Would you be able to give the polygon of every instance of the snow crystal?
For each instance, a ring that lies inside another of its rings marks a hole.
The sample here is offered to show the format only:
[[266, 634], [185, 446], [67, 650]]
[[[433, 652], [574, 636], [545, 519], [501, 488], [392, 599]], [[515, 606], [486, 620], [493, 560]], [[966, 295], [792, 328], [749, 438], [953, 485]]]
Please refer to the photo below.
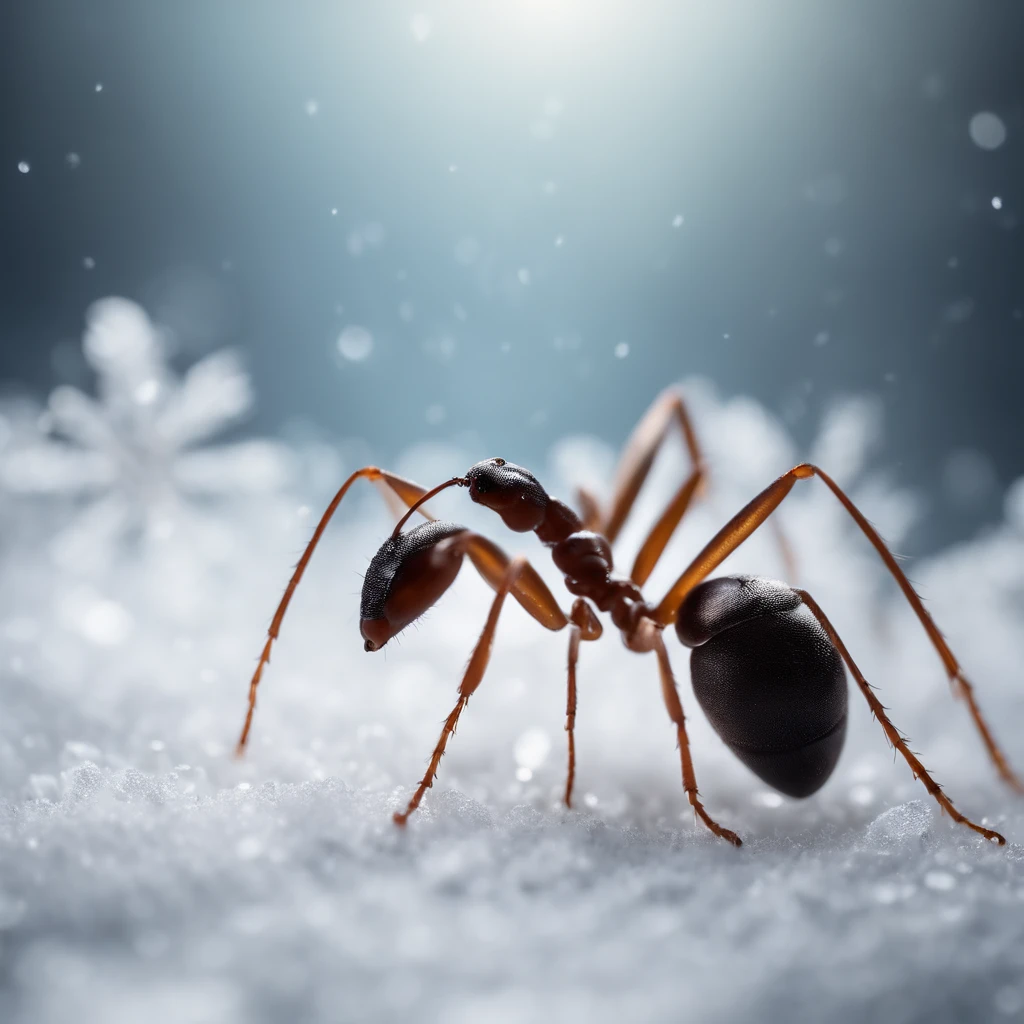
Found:
[[76, 519], [54, 537], [50, 550], [69, 567], [85, 568], [105, 563], [118, 543], [139, 532], [146, 540], [162, 540], [192, 516], [186, 504], [270, 492], [284, 483], [286, 458], [284, 447], [269, 441], [245, 441], [217, 447], [199, 447], [209, 438], [244, 416], [251, 408], [252, 392], [237, 355], [229, 351], [216, 352], [194, 364], [179, 381], [167, 365], [165, 339], [140, 307], [124, 298], [108, 298], [95, 303], [88, 311], [82, 352], [97, 378], [95, 397], [69, 385], [56, 388], [50, 395], [47, 412], [36, 432], [0, 449], [0, 487], [16, 494], [72, 498], [85, 506]]
[[[508, 602], [487, 677], [464, 714], [434, 786], [404, 831], [390, 821], [424, 771], [491, 594], [469, 567], [423, 623], [381, 654], [364, 654], [358, 633], [358, 577], [391, 525], [372, 487], [347, 498], [297, 592], [263, 683], [248, 758], [231, 759], [254, 658], [289, 571], [323, 503], [299, 474], [300, 451], [284, 453], [292, 471], [272, 502], [214, 502], [206, 513], [220, 541], [178, 530], [172, 559], [162, 545], [143, 545], [73, 566], [51, 559], [48, 529], [103, 530], [61, 502], [61, 494], [130, 494], [112, 445], [128, 424], [176, 455], [243, 411], [250, 395], [236, 363], [216, 355], [174, 381], [154, 345], [158, 335], [138, 308], [122, 304], [94, 309], [87, 349], [100, 397], [66, 393], [47, 414], [65, 441], [39, 436], [28, 407], [0, 409], [4, 539], [0, 554], [0, 1019], [12, 1024], [76, 1022], [483, 1021], [944, 1021], [1019, 1017], [1024, 1005], [1024, 812], [996, 776], [920, 627], [841, 508], [818, 482], [799, 484], [778, 515], [797, 553], [799, 580], [824, 606], [893, 716], [961, 809], [1008, 835], [1001, 849], [949, 821], [892, 751], [854, 688], [847, 748], [832, 780], [809, 801], [789, 801], [766, 789], [718, 741], [692, 698], [685, 651], [670, 637], [702, 795], [710, 811], [746, 841], [735, 851], [694, 822], [681, 790], [678, 757], [651, 660], [626, 651], [612, 633], [580, 650], [576, 806], [563, 809], [566, 635], [548, 633]], [[1023, 764], [1024, 483], [1006, 500], [1007, 522], [913, 567], [913, 575], [975, 684], [980, 702], [1013, 761]], [[758, 489], [800, 456], [784, 429], [751, 400], [722, 401], [706, 383], [684, 383], [712, 470], [710, 490], [684, 523], [647, 587], [658, 597], [701, 543]], [[876, 402], [848, 402], [830, 413], [814, 450], [894, 543], [910, 528], [919, 503], [871, 469], [880, 434]], [[607, 495], [613, 452], [593, 439], [568, 439], [535, 471], [552, 492], [571, 499], [578, 483]], [[682, 445], [675, 440], [659, 458], [616, 547], [625, 566], [686, 471]], [[547, 554], [453, 490], [437, 498], [437, 509], [527, 554], [568, 604]], [[428, 484], [465, 469], [482, 454], [421, 443], [392, 468]], [[727, 561], [722, 571], [784, 572], [774, 535], [764, 530]], [[198, 478], [248, 476], [246, 446], [205, 449], [214, 461]], [[42, 465], [10, 489], [10, 458], [33, 449]], [[137, 390], [152, 379], [159, 391], [140, 404]]]
[[969, 133], [972, 140], [978, 147], [987, 150], [996, 150], [1005, 142], [1007, 135], [1005, 124], [999, 116], [989, 111], [981, 111], [972, 116], [969, 123]]
[[372, 353], [374, 342], [371, 332], [359, 325], [348, 325], [340, 333], [337, 340], [337, 348], [340, 355], [347, 361], [358, 362], [365, 360]]

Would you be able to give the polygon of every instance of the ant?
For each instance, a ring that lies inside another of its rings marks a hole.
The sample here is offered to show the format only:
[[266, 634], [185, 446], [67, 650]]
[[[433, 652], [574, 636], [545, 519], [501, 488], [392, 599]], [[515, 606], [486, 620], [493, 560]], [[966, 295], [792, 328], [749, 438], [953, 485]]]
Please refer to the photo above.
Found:
[[[447, 744], [468, 701], [483, 680], [502, 607], [509, 593], [540, 624], [553, 632], [569, 628], [566, 728], [569, 764], [563, 802], [571, 808], [575, 769], [576, 666], [581, 641], [596, 641], [604, 631], [595, 610], [608, 614], [628, 650], [656, 655], [664, 704], [677, 733], [683, 789], [695, 813], [713, 834], [739, 847], [742, 840], [710, 817], [699, 798], [682, 706], [662, 633], [671, 625], [691, 653], [692, 689], [720, 739], [764, 782], [791, 798], [814, 794], [832, 774], [845, 740], [848, 698], [844, 662], [888, 739], [945, 812], [986, 839], [1005, 845], [1005, 837], [962, 815], [909, 748], [823, 610], [809, 593], [774, 580], [752, 576], [706, 577], [770, 517], [798, 482], [818, 477], [836, 497], [878, 553], [917, 616], [940, 657], [955, 691], [964, 701], [999, 775], [1019, 793], [1024, 789], [982, 718], [972, 687], [921, 600], [883, 540], [841, 488], [820, 468], [803, 462], [776, 479], [726, 523], [695, 558], [657, 604], [648, 603], [641, 590], [708, 474], [683, 398], [669, 389], [654, 402], [633, 432], [620, 461], [611, 508], [604, 514], [593, 495], [580, 491], [581, 516], [546, 491], [530, 471], [499, 458], [487, 460], [429, 490], [372, 465], [353, 472], [330, 502], [294, 571], [275, 614], [249, 688], [248, 710], [236, 753], [242, 755], [249, 736], [259, 683], [291, 598], [326, 527], [351, 485], [359, 478], [372, 481], [407, 510], [369, 564], [361, 590], [360, 629], [366, 652], [376, 651], [435, 604], [454, 581], [466, 556], [496, 593], [462, 679], [456, 704], [447, 718], [425, 774], [403, 812], [393, 814], [395, 823], [403, 827], [434, 781]], [[568, 615], [525, 557], [510, 558], [490, 540], [459, 525], [435, 520], [422, 506], [443, 489], [467, 488], [471, 500], [496, 512], [512, 532], [533, 532], [549, 550], [574, 600]], [[628, 578], [613, 572], [612, 547], [673, 424], [680, 427], [691, 464], [690, 473], [642, 544]], [[401, 530], [416, 510], [429, 521], [406, 532]]]

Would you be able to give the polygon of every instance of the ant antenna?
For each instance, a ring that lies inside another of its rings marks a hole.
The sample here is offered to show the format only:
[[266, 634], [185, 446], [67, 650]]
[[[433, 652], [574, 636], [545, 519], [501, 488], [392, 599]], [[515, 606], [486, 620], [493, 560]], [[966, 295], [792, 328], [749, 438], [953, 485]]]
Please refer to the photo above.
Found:
[[468, 486], [469, 481], [463, 477], [454, 477], [449, 480], [437, 486], [423, 495], [413, 504], [399, 521], [396, 526], [392, 534], [392, 539], [396, 539], [407, 521], [418, 508], [441, 491], [453, 485], [464, 486]]

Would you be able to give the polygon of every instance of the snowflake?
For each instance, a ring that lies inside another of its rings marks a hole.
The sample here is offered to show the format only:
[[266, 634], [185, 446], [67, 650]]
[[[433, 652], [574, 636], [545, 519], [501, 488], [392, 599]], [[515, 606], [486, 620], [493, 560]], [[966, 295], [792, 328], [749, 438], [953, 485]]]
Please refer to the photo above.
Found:
[[166, 540], [193, 517], [198, 504], [278, 489], [287, 474], [288, 458], [283, 446], [259, 439], [203, 448], [201, 444], [241, 418], [253, 406], [252, 390], [236, 354], [225, 349], [197, 361], [180, 379], [168, 368], [165, 338], [139, 306], [123, 298], [103, 298], [87, 310], [83, 349], [85, 358], [97, 377], [96, 398], [68, 385], [54, 389], [32, 435], [24, 429], [9, 431], [6, 445], [0, 445], [0, 486], [15, 494], [64, 497], [87, 506], [55, 540], [53, 550], [59, 561], [81, 568], [109, 554], [113, 545], [131, 538], [150, 543]]

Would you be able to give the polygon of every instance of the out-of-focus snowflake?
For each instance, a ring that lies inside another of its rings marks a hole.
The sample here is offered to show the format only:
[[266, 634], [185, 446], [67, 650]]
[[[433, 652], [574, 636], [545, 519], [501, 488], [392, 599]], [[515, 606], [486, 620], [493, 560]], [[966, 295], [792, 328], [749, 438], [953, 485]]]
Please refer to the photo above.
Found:
[[83, 347], [85, 358], [98, 377], [95, 398], [69, 385], [55, 388], [32, 436], [18, 431], [0, 450], [0, 486], [15, 494], [61, 496], [86, 504], [73, 523], [54, 540], [54, 556], [70, 568], [86, 568], [108, 558], [113, 545], [129, 540], [164, 542], [194, 520], [201, 505], [278, 489], [287, 477], [289, 460], [284, 446], [259, 439], [207, 447], [203, 443], [243, 416], [253, 406], [252, 390], [236, 354], [225, 349], [196, 362], [180, 379], [169, 369], [165, 339], [140, 306], [124, 298], [107, 298], [94, 303], [87, 312]]

